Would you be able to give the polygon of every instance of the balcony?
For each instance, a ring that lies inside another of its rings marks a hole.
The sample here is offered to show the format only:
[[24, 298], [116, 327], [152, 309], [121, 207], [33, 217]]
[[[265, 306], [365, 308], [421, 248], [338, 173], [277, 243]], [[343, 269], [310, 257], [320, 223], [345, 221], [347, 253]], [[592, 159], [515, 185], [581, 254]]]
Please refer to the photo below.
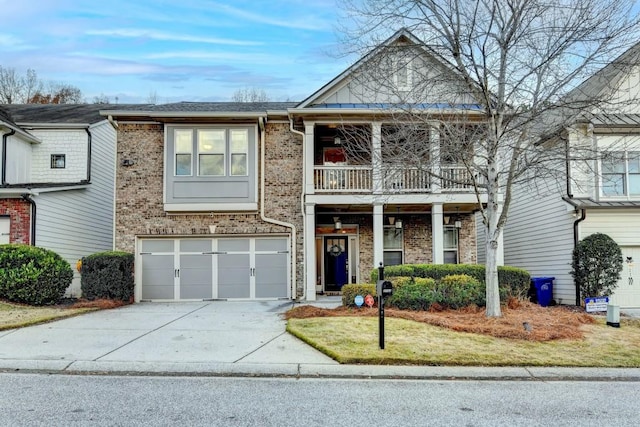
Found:
[[[384, 193], [419, 193], [442, 192], [470, 192], [474, 190], [470, 173], [464, 167], [442, 166], [439, 171], [440, 177], [435, 176], [428, 169], [408, 168], [401, 169], [388, 167], [381, 170], [382, 189]], [[364, 194], [373, 192], [374, 184], [374, 169], [370, 166], [327, 166], [315, 165], [314, 170], [314, 188], [317, 193], [355, 193]]]

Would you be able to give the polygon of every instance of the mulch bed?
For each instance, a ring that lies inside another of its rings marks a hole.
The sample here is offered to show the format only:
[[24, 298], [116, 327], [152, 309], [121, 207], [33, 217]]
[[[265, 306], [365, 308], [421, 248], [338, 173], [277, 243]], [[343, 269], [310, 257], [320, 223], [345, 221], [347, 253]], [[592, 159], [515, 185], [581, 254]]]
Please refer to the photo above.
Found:
[[[469, 307], [457, 310], [448, 310], [414, 311], [385, 308], [385, 317], [392, 317], [427, 323], [436, 326], [448, 328], [455, 331], [482, 334], [495, 337], [533, 341], [547, 341], [563, 339], [580, 339], [584, 336], [581, 326], [596, 323], [596, 317], [574, 307], [557, 306], [553, 307], [544, 307], [528, 302], [516, 300], [510, 300], [508, 304], [502, 306], [502, 316], [497, 318], [486, 318], [485, 309], [478, 307]], [[287, 312], [285, 318], [343, 317], [358, 316], [378, 316], [378, 308], [364, 308], [340, 307], [332, 309], [328, 309], [311, 306], [299, 306]]]

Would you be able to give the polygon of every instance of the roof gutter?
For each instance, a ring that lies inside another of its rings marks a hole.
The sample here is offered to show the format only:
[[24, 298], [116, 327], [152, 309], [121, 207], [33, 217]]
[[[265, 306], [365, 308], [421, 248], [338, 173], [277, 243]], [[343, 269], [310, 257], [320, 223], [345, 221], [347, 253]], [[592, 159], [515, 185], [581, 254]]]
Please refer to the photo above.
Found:
[[7, 141], [8, 137], [16, 133], [15, 129], [11, 129], [10, 133], [3, 134], [2, 141], [2, 167], [1, 182], [1, 186], [6, 186], [6, 177], [7, 155]]
[[297, 245], [297, 237], [296, 228], [294, 224], [267, 217], [265, 213], [265, 183], [266, 169], [265, 148], [266, 144], [265, 139], [265, 130], [266, 120], [264, 116], [259, 116], [258, 120], [260, 136], [261, 181], [260, 196], [260, 216], [262, 220], [268, 223], [285, 227], [291, 229], [291, 269], [292, 285], [291, 294], [293, 299], [297, 299], [297, 261], [297, 253], [296, 249]]
[[35, 201], [31, 198], [31, 194], [22, 194], [22, 198], [26, 201], [31, 205], [31, 231], [30, 242], [31, 246], [36, 246], [36, 229], [37, 207]]

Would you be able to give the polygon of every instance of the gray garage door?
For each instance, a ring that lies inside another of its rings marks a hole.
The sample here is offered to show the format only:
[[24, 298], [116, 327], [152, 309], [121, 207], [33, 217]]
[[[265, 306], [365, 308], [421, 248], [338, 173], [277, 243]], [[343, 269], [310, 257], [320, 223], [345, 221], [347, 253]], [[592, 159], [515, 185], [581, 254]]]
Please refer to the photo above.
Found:
[[139, 261], [141, 265], [140, 292], [140, 299], [145, 300], [239, 299], [259, 299], [290, 298], [288, 237], [253, 237], [248, 238], [191, 239], [143, 239], [140, 243]]

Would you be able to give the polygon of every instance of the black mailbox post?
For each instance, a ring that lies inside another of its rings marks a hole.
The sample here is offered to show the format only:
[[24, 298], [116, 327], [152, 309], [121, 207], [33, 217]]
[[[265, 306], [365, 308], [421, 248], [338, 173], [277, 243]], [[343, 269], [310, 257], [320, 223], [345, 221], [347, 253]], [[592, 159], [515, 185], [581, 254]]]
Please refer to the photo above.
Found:
[[378, 298], [379, 316], [379, 345], [380, 349], [385, 349], [384, 334], [384, 298], [393, 295], [393, 290], [392, 283], [388, 281], [384, 280], [384, 268], [381, 262], [380, 264], [378, 278], [379, 280], [377, 281], [376, 288]]

